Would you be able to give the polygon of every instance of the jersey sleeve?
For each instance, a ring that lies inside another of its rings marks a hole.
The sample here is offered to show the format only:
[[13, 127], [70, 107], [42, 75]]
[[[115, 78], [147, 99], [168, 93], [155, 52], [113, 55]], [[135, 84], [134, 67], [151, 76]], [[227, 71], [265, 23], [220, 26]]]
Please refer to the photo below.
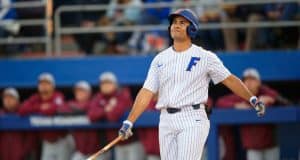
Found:
[[230, 71], [225, 67], [220, 59], [213, 53], [209, 53], [208, 60], [208, 72], [209, 76], [212, 80], [214, 84], [218, 84], [220, 82], [224, 80], [229, 76], [231, 75]]
[[143, 88], [145, 88], [149, 90], [154, 93], [157, 93], [159, 86], [158, 74], [157, 65], [158, 65], [157, 62], [157, 58], [155, 57], [151, 63], [150, 67], [148, 71], [147, 77], [144, 83]]

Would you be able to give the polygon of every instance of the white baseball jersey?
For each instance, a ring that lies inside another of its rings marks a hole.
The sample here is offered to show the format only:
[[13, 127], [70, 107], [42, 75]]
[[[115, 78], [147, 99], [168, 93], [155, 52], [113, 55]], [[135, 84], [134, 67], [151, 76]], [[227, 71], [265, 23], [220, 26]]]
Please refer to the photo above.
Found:
[[204, 103], [207, 101], [208, 95], [208, 90], [210, 79], [216, 84], [222, 81], [227, 78], [231, 74], [215, 54], [200, 47], [196, 45], [192, 44], [190, 48], [182, 52], [177, 52], [171, 47], [161, 52], [154, 58], [152, 62], [146, 79], [143, 87], [155, 93], [159, 92], [158, 101], [156, 107], [158, 109], [166, 107], [180, 108], [181, 107], [188, 106], [193, 104]]
[[[209, 82], [212, 80], [215, 84], [221, 82], [231, 74], [224, 66], [217, 56], [215, 54], [193, 44], [190, 48], [180, 53], [174, 51], [173, 47], [168, 48], [157, 55], [152, 62], [145, 82], [143, 87], [155, 93], [159, 92], [156, 108], [161, 110], [159, 126], [159, 138], [161, 158], [163, 160], [201, 160], [202, 151], [208, 135], [210, 126], [203, 104], [202, 104], [200, 109], [193, 109], [190, 105], [207, 102]], [[166, 111], [165, 107], [182, 108], [181, 111], [173, 114]]]

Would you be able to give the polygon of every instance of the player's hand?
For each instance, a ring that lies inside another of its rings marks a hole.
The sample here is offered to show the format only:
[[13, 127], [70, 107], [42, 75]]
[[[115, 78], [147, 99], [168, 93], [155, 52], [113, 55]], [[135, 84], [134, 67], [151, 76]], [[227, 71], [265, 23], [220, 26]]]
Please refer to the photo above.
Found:
[[264, 116], [265, 112], [265, 104], [263, 102], [259, 101], [255, 104], [255, 107], [254, 107], [257, 112], [257, 115], [260, 117]]
[[258, 116], [260, 117], [264, 116], [265, 112], [265, 104], [261, 101], [258, 100], [257, 97], [254, 97], [250, 99], [250, 103], [254, 108], [256, 111]]
[[119, 135], [122, 136], [122, 140], [126, 140], [127, 139], [133, 135], [132, 130], [131, 130], [133, 125], [130, 121], [126, 120], [127, 121], [124, 121], [122, 126], [120, 130], [119, 131]]

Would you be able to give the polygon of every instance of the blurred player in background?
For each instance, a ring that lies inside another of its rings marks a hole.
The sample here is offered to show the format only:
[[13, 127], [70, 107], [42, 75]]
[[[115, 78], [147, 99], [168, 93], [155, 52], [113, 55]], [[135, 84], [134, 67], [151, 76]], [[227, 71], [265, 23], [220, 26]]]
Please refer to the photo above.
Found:
[[[23, 103], [20, 109], [20, 114], [23, 115], [38, 114], [48, 116], [54, 116], [60, 110], [64, 108], [64, 97], [62, 93], [55, 90], [55, 81], [53, 76], [49, 73], [41, 73], [38, 78], [38, 93], [33, 95]], [[70, 151], [69, 142], [66, 135], [67, 135], [66, 131], [40, 131], [40, 137], [43, 141], [42, 144], [42, 151], [41, 160], [63, 160], [70, 159]]]
[[[270, 124], [261, 124], [259, 125], [245, 125], [241, 126], [240, 135], [241, 133], [241, 139], [243, 147], [247, 150], [247, 160], [279, 160], [279, 150], [276, 144], [274, 132], [275, 126]], [[244, 70], [243, 77], [243, 81], [250, 91], [258, 97], [258, 99], [265, 103], [268, 107], [274, 104], [278, 95], [276, 91], [266, 86], [261, 84], [260, 76], [257, 70], [252, 68]], [[220, 98], [217, 103], [217, 106], [224, 108], [229, 108], [233, 107], [239, 109], [251, 109], [251, 107], [246, 101], [239, 97], [233, 94], [231, 94]], [[231, 148], [232, 143], [229, 138], [223, 137], [227, 147], [225, 148]]]
[[[75, 150], [76, 150], [72, 157], [72, 160], [84, 160], [89, 156], [94, 153], [99, 149], [99, 145], [98, 145], [100, 141], [98, 136], [97, 131], [90, 129], [85, 129], [75, 130], [71, 132], [75, 143]], [[91, 87], [89, 83], [85, 81], [80, 81], [75, 84], [74, 89], [74, 99], [68, 102], [66, 106], [67, 108], [67, 113], [71, 115], [87, 115], [90, 106], [91, 100], [92, 91]]]
[[[92, 121], [96, 121], [102, 119], [106, 120], [110, 122], [117, 122], [121, 119], [124, 114], [132, 105], [132, 101], [129, 89], [125, 88], [119, 88], [116, 76], [111, 72], [104, 72], [99, 76], [100, 83], [100, 87], [99, 85], [100, 92], [95, 95], [92, 101], [90, 110], [89, 111], [89, 116]], [[115, 160], [139, 160], [143, 159], [144, 154], [140, 142], [138, 142], [136, 138], [131, 139], [131, 140], [120, 143], [115, 147]], [[106, 137], [108, 142], [112, 141], [112, 140], [118, 136], [117, 129], [106, 129]]]
[[[0, 134], [0, 159], [3, 160], [22, 160], [30, 156], [31, 153], [36, 146], [35, 139], [34, 135], [28, 132], [20, 131], [1, 131]], [[3, 106], [3, 110], [0, 110], [0, 116], [4, 115], [13, 114], [18, 114], [18, 112], [20, 105], [20, 99], [18, 91], [14, 88], [6, 88], [3, 92], [2, 98]]]

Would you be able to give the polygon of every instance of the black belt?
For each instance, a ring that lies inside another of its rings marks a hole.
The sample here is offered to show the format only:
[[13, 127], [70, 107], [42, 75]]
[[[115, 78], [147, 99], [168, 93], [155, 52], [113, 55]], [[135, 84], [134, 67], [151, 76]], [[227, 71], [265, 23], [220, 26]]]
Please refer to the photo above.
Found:
[[[173, 114], [181, 111], [181, 108], [173, 108], [170, 107], [166, 108], [166, 109], [169, 114]], [[200, 104], [196, 104], [192, 105], [192, 108], [195, 110], [200, 109], [201, 104], [199, 103]]]

